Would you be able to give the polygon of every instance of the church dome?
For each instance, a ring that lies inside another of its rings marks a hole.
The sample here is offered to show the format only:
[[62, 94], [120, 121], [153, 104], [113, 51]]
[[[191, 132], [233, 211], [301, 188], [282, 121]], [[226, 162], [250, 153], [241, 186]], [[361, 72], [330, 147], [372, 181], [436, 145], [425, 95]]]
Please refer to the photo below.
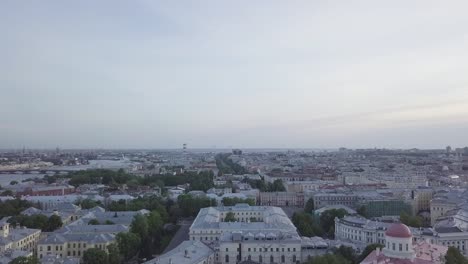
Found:
[[385, 233], [386, 236], [398, 238], [407, 238], [412, 237], [412, 234], [409, 228], [405, 224], [399, 223], [395, 223], [390, 226]]

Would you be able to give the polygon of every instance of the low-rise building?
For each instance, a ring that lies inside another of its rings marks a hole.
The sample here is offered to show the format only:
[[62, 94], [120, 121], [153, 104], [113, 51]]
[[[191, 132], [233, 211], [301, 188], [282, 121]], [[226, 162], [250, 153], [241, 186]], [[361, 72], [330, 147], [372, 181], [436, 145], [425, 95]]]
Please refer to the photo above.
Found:
[[145, 264], [214, 264], [214, 250], [209, 247], [203, 243], [199, 241], [189, 241], [191, 240], [183, 242], [178, 246], [172, 250], [144, 263]]
[[259, 192], [258, 205], [271, 206], [288, 207], [288, 206], [304, 208], [304, 193], [288, 192]]

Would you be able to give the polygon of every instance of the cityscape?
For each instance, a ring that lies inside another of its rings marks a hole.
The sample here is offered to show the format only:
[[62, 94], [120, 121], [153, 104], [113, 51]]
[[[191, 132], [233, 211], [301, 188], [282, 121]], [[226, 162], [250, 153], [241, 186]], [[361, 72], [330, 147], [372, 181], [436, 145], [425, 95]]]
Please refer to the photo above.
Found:
[[148, 0], [44, 0], [38, 1], [0, 0], [0, 264], [468, 264], [468, 0], [409, 0], [294, 1]]
[[1, 263], [8, 263], [19, 257], [36, 257], [40, 263], [88, 263], [104, 259], [109, 263], [177, 263], [181, 264], [277, 263], [375, 263], [380, 260], [390, 263], [444, 263], [450, 248], [461, 256], [468, 254], [468, 147], [426, 150], [414, 149], [392, 150], [388, 149], [282, 150], [192, 150], [184, 144], [179, 150], [34, 150], [24, 149], [4, 151], [0, 154], [2, 253]]

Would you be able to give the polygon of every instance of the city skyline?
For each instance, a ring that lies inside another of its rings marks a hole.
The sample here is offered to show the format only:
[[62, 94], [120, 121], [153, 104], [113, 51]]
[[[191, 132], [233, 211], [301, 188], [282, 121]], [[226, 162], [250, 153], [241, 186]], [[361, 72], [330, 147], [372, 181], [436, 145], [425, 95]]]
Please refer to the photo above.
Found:
[[296, 2], [265, 1], [236, 3], [213, 1], [175, 3], [171, 1], [93, 1], [65, 2], [48, 0], [39, 2], [3, 1], [0, 5], [0, 57], [0, 149], [42, 148], [167, 149], [180, 149], [185, 142], [191, 148], [340, 148], [415, 148], [428, 149], [465, 146], [468, 121], [468, 19], [465, 13], [468, 3], [463, 1], [394, 1], [387, 3], [364, 1], [337, 3], [300, 1]]

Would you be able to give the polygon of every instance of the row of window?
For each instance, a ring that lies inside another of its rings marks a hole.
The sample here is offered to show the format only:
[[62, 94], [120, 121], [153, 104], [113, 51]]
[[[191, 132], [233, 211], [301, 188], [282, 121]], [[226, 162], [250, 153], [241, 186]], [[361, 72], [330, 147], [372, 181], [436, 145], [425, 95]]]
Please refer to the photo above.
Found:
[[[274, 248], [270, 248], [270, 252], [277, 251], [275, 252], [279, 252], [280, 250], [280, 248], [277, 247], [276, 250]], [[249, 246], [248, 251], [248, 252], [252, 252], [253, 249], [253, 252], [257, 252], [257, 248], [250, 248]], [[263, 248], [265, 253], [266, 252], [268, 251], [268, 248], [264, 248], [260, 247], [258, 249], [259, 253], [260, 251], [261, 253]], [[281, 253], [282, 252], [285, 252], [285, 248], [281, 248]], [[291, 252], [291, 248], [287, 248], [287, 252]], [[296, 248], [292, 248], [292, 252], [296, 252]], [[229, 252], [229, 248], [225, 248], [225, 251], [228, 252]], [[236, 251], [239, 251], [239, 248], [237, 248]]]
[[[229, 255], [225, 255], [225, 262], [228, 263], [229, 263], [230, 260]], [[263, 263], [263, 256], [260, 255], [258, 258], [258, 262], [261, 263]], [[285, 263], [286, 259], [286, 258], [283, 254], [281, 257], [281, 263]], [[293, 255], [292, 258], [292, 260], [294, 263], [298, 261], [296, 255]], [[272, 254], [270, 257], [270, 263], [274, 263], [274, 257]], [[252, 258], [249, 254], [246, 260], [251, 261], [252, 261]], [[239, 259], [239, 256], [238, 257]]]

